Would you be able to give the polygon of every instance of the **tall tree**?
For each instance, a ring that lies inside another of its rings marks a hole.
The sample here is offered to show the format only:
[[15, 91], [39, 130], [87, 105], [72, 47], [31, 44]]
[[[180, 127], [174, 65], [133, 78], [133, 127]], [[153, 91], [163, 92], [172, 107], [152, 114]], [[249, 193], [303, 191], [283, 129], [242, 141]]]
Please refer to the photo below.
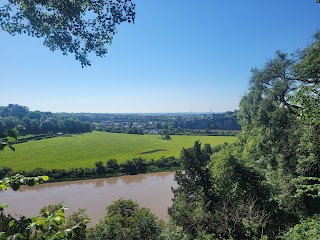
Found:
[[265, 175], [267, 181], [271, 186], [273, 198], [281, 211], [291, 217], [280, 221], [289, 225], [301, 219], [320, 213], [320, 204], [319, 200], [320, 192], [320, 123], [320, 107], [319, 103], [320, 85], [319, 73], [320, 69], [320, 40], [319, 33], [316, 33], [313, 41], [307, 48], [297, 51], [290, 55], [285, 53], [277, 52], [274, 58], [266, 63], [264, 67], [253, 70], [249, 91], [240, 102], [239, 120], [243, 130], [240, 139], [237, 150], [243, 161], [257, 169]]

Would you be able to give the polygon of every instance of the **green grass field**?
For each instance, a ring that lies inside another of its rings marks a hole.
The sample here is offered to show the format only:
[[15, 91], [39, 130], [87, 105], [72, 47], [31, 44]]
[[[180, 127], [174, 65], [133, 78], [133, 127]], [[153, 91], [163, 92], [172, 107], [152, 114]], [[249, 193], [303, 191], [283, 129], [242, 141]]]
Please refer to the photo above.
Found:
[[37, 167], [48, 169], [69, 169], [73, 167], [93, 167], [95, 162], [100, 161], [105, 161], [111, 158], [116, 159], [120, 162], [138, 157], [148, 159], [158, 159], [163, 156], [173, 156], [178, 157], [182, 148], [187, 148], [193, 146], [194, 142], [199, 139], [202, 144], [210, 143], [212, 147], [225, 142], [232, 143], [236, 141], [236, 137], [212, 136], [171, 136], [172, 140], [162, 140], [160, 135], [140, 135], [118, 134], [102, 132], [94, 132], [90, 133], [82, 134], [69, 137], [58, 137], [54, 138], [28, 142], [15, 145], [16, 151], [14, 152], [7, 148], [0, 154], [0, 159], [1, 167], [5, 166], [10, 167], [14, 170], [31, 170]]

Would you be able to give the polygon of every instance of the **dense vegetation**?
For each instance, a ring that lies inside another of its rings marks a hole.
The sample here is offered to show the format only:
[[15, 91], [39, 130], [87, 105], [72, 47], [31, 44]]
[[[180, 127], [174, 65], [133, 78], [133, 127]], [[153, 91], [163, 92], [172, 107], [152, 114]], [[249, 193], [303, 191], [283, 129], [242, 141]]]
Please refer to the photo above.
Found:
[[62, 116], [48, 112], [33, 111], [29, 111], [28, 107], [22, 106], [15, 104], [10, 104], [7, 106], [0, 106], [0, 133], [7, 129], [11, 129], [19, 126], [19, 131], [21, 135], [32, 134], [42, 134], [62, 132], [65, 133], [82, 133], [91, 131], [91, 123], [84, 121], [82, 121], [77, 117], [71, 115], [67, 116]]
[[[175, 176], [178, 186], [174, 191], [173, 205], [169, 209], [170, 223], [162, 226], [162, 231], [156, 236], [152, 236], [153, 239], [314, 239], [320, 239], [319, 217], [320, 211], [320, 105], [319, 101], [320, 87], [319, 73], [320, 69], [320, 36], [316, 34], [315, 39], [310, 46], [291, 55], [279, 52], [261, 68], [253, 69], [248, 93], [242, 98], [238, 116], [243, 131], [239, 136], [239, 141], [232, 145], [225, 147], [218, 152], [211, 155], [201, 149], [200, 143], [196, 142], [193, 148], [183, 149], [181, 153], [181, 161], [184, 171], [178, 171]], [[109, 226], [115, 226], [121, 222], [103, 222], [95, 228], [96, 233], [113, 233]], [[144, 232], [146, 240], [151, 237], [150, 233]], [[112, 239], [104, 235], [104, 239]]]
[[190, 239], [276, 239], [291, 227], [295, 227], [285, 234], [286, 239], [319, 239], [319, 227], [316, 223], [320, 212], [320, 153], [319, 136], [320, 130], [319, 79], [320, 39], [317, 33], [314, 41], [307, 49], [299, 50], [291, 55], [279, 52], [261, 68], [253, 69], [248, 93], [244, 96], [240, 103], [240, 110], [238, 115], [242, 130], [237, 143], [213, 155], [210, 161], [202, 154], [197, 143], [193, 149], [183, 150], [182, 155], [185, 172], [178, 172], [176, 176], [179, 186], [174, 192], [175, 196], [173, 205], [169, 210], [170, 215], [175, 224], [183, 228]]

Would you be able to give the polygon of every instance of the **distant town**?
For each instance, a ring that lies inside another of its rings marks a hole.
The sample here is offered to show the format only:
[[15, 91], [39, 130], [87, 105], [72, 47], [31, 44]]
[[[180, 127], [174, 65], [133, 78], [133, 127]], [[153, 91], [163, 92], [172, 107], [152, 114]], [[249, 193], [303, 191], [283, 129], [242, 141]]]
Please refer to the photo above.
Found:
[[26, 135], [30, 134], [34, 135], [45, 134], [58, 135], [89, 132], [93, 130], [117, 133], [140, 134], [182, 135], [194, 134], [207, 135], [236, 135], [241, 129], [237, 120], [237, 110], [223, 113], [156, 113], [152, 114], [148, 113], [144, 114], [138, 113], [119, 114], [113, 113], [58, 113], [35, 111], [30, 111], [28, 107], [15, 104], [10, 104], [7, 106], [0, 106], [0, 131], [13, 128], [19, 125], [19, 135]]

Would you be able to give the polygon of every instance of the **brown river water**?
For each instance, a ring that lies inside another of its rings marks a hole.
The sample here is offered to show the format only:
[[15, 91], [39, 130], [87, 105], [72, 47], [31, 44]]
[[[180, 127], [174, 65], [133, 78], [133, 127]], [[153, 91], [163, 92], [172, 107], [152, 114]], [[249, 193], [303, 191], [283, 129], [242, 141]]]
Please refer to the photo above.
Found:
[[127, 199], [131, 199], [138, 202], [141, 207], [150, 208], [151, 212], [164, 220], [168, 218], [167, 209], [172, 203], [172, 195], [171, 187], [175, 188], [177, 185], [174, 180], [174, 172], [164, 172], [160, 173], [143, 174], [132, 176], [125, 176], [112, 178], [87, 180], [43, 184], [31, 187], [24, 186], [16, 192], [10, 190], [0, 193], [0, 204], [5, 203], [10, 206], [4, 212], [14, 214], [21, 214], [29, 217], [37, 215], [41, 207], [52, 204], [63, 202], [63, 205], [69, 208], [66, 212], [67, 215], [80, 208], [87, 209], [87, 213], [91, 220], [88, 226], [92, 226], [96, 224], [104, 217], [106, 206], [110, 204], [115, 200], [120, 198]]

